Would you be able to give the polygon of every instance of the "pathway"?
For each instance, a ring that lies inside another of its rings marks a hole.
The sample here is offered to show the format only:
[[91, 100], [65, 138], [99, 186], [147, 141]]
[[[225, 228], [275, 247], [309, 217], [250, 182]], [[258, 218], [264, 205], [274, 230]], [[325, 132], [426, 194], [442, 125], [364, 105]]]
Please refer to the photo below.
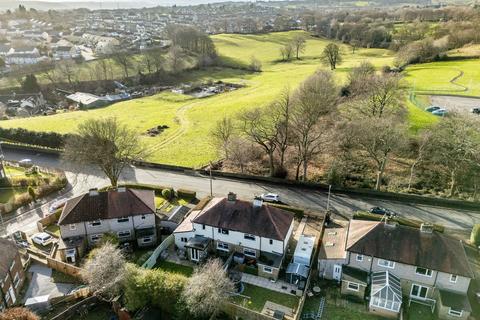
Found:
[[278, 292], [286, 294], [295, 295], [291, 293], [292, 290], [296, 292], [296, 286], [290, 284], [282, 280], [278, 280], [274, 282], [268, 279], [262, 277], [256, 276], [250, 274], [242, 273], [241, 281], [246, 283], [267, 289]]

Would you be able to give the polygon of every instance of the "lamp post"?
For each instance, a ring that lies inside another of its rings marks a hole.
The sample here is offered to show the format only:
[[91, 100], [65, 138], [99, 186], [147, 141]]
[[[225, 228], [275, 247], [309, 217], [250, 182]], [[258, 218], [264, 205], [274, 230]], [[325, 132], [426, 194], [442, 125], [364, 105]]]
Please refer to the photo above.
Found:
[[0, 178], [3, 179], [7, 177], [4, 165], [4, 156], [2, 146], [2, 141], [0, 141]]
[[326, 210], [328, 214], [330, 203], [331, 189], [331, 185], [329, 185], [328, 194], [327, 202], [327, 206]]
[[210, 196], [213, 197], [213, 185], [212, 170], [212, 163], [210, 162], [209, 170], [210, 180]]

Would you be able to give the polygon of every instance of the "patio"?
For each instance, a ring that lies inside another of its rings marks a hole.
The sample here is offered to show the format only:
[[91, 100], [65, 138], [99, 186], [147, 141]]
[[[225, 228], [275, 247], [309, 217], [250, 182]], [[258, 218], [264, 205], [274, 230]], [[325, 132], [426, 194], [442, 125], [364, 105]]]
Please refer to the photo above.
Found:
[[245, 273], [242, 273], [241, 281], [249, 284], [267, 289], [285, 294], [296, 295], [291, 293], [297, 291], [297, 287], [281, 280], [278, 280], [274, 282], [269, 280], [269, 279], [249, 274]]

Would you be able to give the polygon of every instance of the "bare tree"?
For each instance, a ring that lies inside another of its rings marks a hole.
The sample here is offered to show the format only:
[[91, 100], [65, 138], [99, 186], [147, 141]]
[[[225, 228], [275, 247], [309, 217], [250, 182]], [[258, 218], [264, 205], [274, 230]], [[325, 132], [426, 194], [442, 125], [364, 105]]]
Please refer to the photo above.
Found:
[[269, 158], [269, 172], [270, 176], [273, 176], [275, 171], [274, 158], [275, 151], [277, 147], [276, 141], [277, 135], [277, 128], [274, 122], [271, 118], [269, 111], [265, 108], [256, 108], [243, 112], [240, 116], [240, 120], [242, 124], [241, 129], [244, 134], [253, 142], [263, 148]]
[[293, 106], [293, 100], [291, 96], [290, 90], [287, 86], [280, 95], [278, 99], [272, 103], [272, 115], [274, 118], [274, 124], [276, 125], [276, 129], [277, 133], [275, 137], [275, 141], [280, 157], [280, 167], [284, 169], [285, 157], [285, 153], [289, 145], [291, 138], [290, 131], [291, 123], [291, 119], [290, 119]]
[[217, 149], [222, 149], [223, 155], [226, 159], [229, 159], [229, 144], [232, 137], [234, 133], [234, 127], [233, 123], [231, 119], [225, 116], [215, 124], [214, 128], [211, 130], [210, 134], [213, 140], [213, 143]]
[[334, 43], [329, 43], [324, 49], [320, 58], [323, 63], [330, 66], [331, 70], [335, 70], [337, 65], [341, 63], [342, 61], [342, 56], [340, 50], [340, 48]]
[[414, 143], [414, 147], [415, 157], [410, 167], [410, 173], [409, 177], [407, 190], [409, 191], [411, 188], [413, 179], [415, 175], [415, 170], [418, 165], [424, 161], [427, 155], [427, 152], [429, 152], [429, 148], [431, 145], [432, 132], [429, 130], [423, 132], [415, 139]]
[[52, 85], [54, 85], [57, 83], [58, 79], [58, 75], [56, 71], [56, 70], [55, 66], [54, 68], [49, 68], [44, 70], [43, 73], [44, 77], [49, 80]]
[[112, 56], [113, 61], [117, 64], [122, 67], [124, 74], [125, 79], [129, 78], [129, 70], [132, 66], [132, 60], [129, 54], [126, 52], [119, 51], [119, 52], [114, 53]]
[[300, 59], [300, 53], [302, 53], [305, 51], [306, 47], [306, 40], [305, 36], [301, 35], [295, 35], [293, 39], [292, 40], [292, 44], [294, 48], [296, 56], [296, 59]]
[[287, 43], [280, 48], [280, 52], [282, 59], [282, 61], [290, 61], [292, 57], [294, 50], [294, 46], [293, 48], [292, 43]]
[[78, 79], [77, 76], [78, 71], [75, 67], [75, 62], [71, 61], [66, 60], [68, 61], [63, 61], [57, 65], [57, 69], [60, 74], [62, 78], [66, 79], [69, 84], [72, 88], [74, 84], [74, 80]]
[[291, 113], [292, 130], [294, 143], [297, 149], [298, 156], [303, 165], [303, 180], [307, 180], [307, 171], [309, 163], [313, 156], [320, 152], [322, 144], [325, 144], [326, 133], [325, 126], [327, 124], [326, 117], [335, 112], [338, 100], [338, 91], [331, 73], [326, 71], [317, 71], [316, 73], [305, 80], [300, 86], [295, 93], [295, 101], [293, 109]]
[[109, 299], [120, 293], [121, 285], [124, 279], [126, 272], [126, 260], [119, 249], [114, 245], [108, 242], [90, 252], [90, 258], [86, 261], [81, 274], [83, 278], [94, 292]]
[[352, 146], [364, 153], [375, 165], [376, 175], [376, 180], [375, 189], [380, 190], [384, 173], [392, 153], [399, 150], [405, 142], [405, 128], [401, 125], [396, 124], [395, 118], [365, 118], [352, 121], [348, 127], [349, 133], [347, 137], [351, 146]]
[[185, 57], [184, 50], [179, 46], [171, 46], [169, 50], [168, 55], [168, 59], [171, 71], [175, 73], [176, 73], [182, 70], [184, 66], [185, 62], [184, 61], [184, 55]]
[[228, 145], [229, 159], [236, 166], [240, 167], [241, 173], [245, 173], [245, 167], [248, 163], [248, 162], [252, 160], [253, 156], [252, 151], [254, 147], [251, 142], [244, 139], [240, 137], [233, 137]]
[[233, 284], [223, 269], [221, 261], [217, 259], [213, 259], [204, 264], [202, 267], [198, 268], [189, 280], [185, 288], [182, 296], [186, 306], [190, 313], [202, 316], [210, 316], [226, 302], [230, 294], [233, 292], [234, 288]]
[[138, 160], [145, 154], [143, 145], [139, 143], [137, 134], [124, 125], [120, 124], [115, 118], [107, 118], [103, 119], [94, 119], [88, 120], [79, 125], [77, 134], [68, 138], [65, 144], [65, 149], [63, 158], [72, 162], [87, 166], [92, 165], [96, 166], [103, 171], [110, 181], [112, 186], [117, 186], [119, 177], [125, 167], [133, 161]]
[[368, 93], [369, 87], [364, 84], [369, 83], [370, 79], [375, 76], [375, 67], [368, 61], [362, 61], [359, 65], [355, 67], [349, 72], [348, 77], [348, 86], [349, 94], [353, 96], [359, 96], [364, 95]]

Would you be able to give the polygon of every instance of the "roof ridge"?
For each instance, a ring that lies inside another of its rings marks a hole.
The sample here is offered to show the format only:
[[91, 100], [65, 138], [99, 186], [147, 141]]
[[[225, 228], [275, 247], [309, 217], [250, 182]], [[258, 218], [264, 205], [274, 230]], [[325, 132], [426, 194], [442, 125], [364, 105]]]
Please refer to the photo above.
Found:
[[[154, 192], [154, 190], [140, 189], [130, 188], [126, 188], [126, 192], [129, 192], [135, 196], [139, 201], [145, 205], [150, 209], [152, 209], [149, 205], [144, 202], [143, 199], [140, 198], [136, 192], [133, 191], [135, 190], [142, 191], [150, 191]], [[132, 207], [132, 203], [130, 203], [131, 208]], [[107, 205], [109, 205], [109, 202], [107, 202]], [[154, 207], [153, 210], [155, 211]], [[108, 211], [108, 208], [107, 209]]]

